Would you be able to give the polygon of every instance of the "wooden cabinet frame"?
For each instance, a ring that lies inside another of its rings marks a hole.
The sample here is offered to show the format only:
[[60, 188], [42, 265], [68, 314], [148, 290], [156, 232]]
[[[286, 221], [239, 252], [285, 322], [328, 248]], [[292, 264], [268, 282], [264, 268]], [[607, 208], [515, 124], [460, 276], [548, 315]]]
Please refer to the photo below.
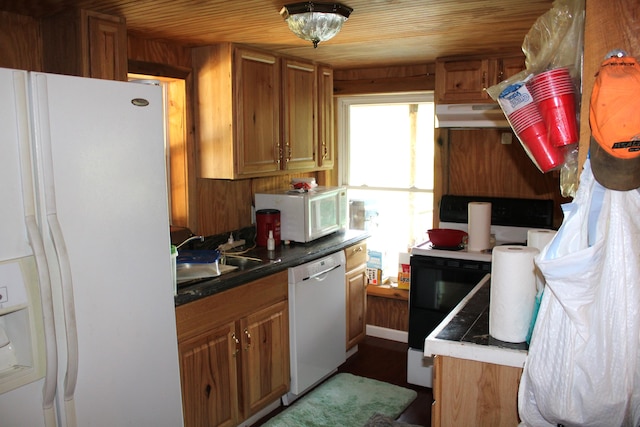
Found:
[[486, 89], [512, 76], [525, 69], [525, 57], [521, 54], [501, 57], [473, 57], [439, 58], [436, 62], [435, 101], [439, 104], [474, 103], [491, 103], [496, 102], [487, 94]]
[[124, 18], [81, 9], [67, 11], [42, 19], [43, 59], [44, 71], [48, 72], [79, 76], [114, 80], [127, 81], [127, 37], [126, 22]]
[[366, 266], [367, 253], [366, 242], [361, 242], [345, 249], [346, 265], [345, 285], [346, 287], [346, 349], [348, 350], [356, 345], [366, 337], [366, 289], [367, 285]]
[[199, 176], [203, 178], [224, 179], [235, 179], [259, 177], [318, 170], [318, 120], [332, 115], [332, 110], [324, 110], [324, 115], [319, 115], [318, 84], [318, 67], [312, 62], [274, 55], [268, 52], [229, 43], [193, 48], [197, 145], [198, 149]]
[[176, 316], [185, 426], [235, 426], [278, 399], [288, 391], [290, 382], [288, 299], [288, 277], [286, 270], [238, 287], [177, 307]]

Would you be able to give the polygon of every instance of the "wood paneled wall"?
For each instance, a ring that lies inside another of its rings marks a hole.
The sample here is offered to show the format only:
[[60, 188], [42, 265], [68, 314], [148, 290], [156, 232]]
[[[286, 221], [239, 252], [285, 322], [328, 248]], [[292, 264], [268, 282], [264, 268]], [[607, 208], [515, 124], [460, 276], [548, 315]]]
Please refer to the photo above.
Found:
[[401, 66], [390, 66], [370, 68], [334, 70], [334, 95], [372, 94], [379, 93], [408, 92], [431, 90], [435, 89], [435, 63], [417, 64]]
[[42, 42], [39, 22], [30, 17], [8, 13], [0, 10], [0, 67], [22, 69], [32, 71], [42, 71], [43, 56], [42, 53]]
[[[569, 201], [559, 194], [559, 172], [541, 173], [529, 158], [513, 133], [505, 129], [474, 129], [472, 130], [450, 130], [446, 153], [440, 157], [446, 158], [443, 179], [443, 190], [446, 194], [518, 198], [553, 199], [555, 204], [554, 226], [558, 227], [562, 220], [561, 204]], [[511, 144], [502, 144], [501, 139], [504, 132], [509, 134]], [[444, 150], [442, 146], [438, 146], [438, 150]]]
[[607, 53], [614, 49], [622, 49], [640, 61], [640, 3], [636, 0], [587, 0], [586, 5], [583, 68], [580, 136], [579, 164], [582, 165], [587, 157], [591, 132], [589, 124], [589, 104], [596, 74]]

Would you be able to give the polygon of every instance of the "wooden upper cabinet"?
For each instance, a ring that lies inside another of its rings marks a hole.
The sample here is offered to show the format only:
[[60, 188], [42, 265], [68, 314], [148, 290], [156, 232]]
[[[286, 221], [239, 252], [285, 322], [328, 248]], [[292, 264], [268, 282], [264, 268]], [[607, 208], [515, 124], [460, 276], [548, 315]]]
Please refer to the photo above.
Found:
[[195, 79], [196, 107], [196, 129], [200, 178], [236, 179], [275, 175], [292, 171], [303, 172], [317, 169], [318, 108], [317, 81], [317, 66], [312, 63], [286, 58], [282, 58], [270, 53], [228, 43], [193, 48], [193, 63]]
[[195, 95], [195, 120], [199, 175], [203, 178], [233, 179], [272, 174], [280, 169], [277, 144], [280, 138], [280, 75], [278, 58], [268, 53], [238, 47], [228, 43], [193, 48], [193, 60]]
[[333, 70], [326, 66], [319, 66], [318, 71], [318, 97], [319, 101], [318, 112], [318, 139], [317, 154], [318, 166], [324, 169], [329, 169], [333, 168], [335, 161], [334, 126], [333, 91]]
[[80, 9], [68, 11], [42, 19], [43, 58], [44, 70], [48, 72], [86, 77], [125, 81], [127, 80], [127, 35], [125, 18]]
[[283, 62], [283, 129], [282, 152], [283, 169], [290, 171], [301, 171], [313, 169], [317, 166], [316, 156], [317, 134], [317, 110], [318, 106], [317, 95], [317, 66], [311, 63], [285, 58]]
[[486, 89], [525, 69], [525, 61], [523, 55], [517, 55], [498, 58], [475, 58], [441, 59], [436, 60], [436, 83], [435, 90], [437, 103], [442, 104], [471, 103], [489, 103], [496, 102], [487, 94]]
[[274, 55], [238, 48], [235, 52], [235, 68], [233, 78], [235, 87], [233, 97], [237, 120], [234, 121], [237, 129], [237, 137], [235, 142], [237, 169], [237, 175], [243, 175], [274, 172], [280, 170], [280, 161], [278, 147], [280, 136], [280, 63]]

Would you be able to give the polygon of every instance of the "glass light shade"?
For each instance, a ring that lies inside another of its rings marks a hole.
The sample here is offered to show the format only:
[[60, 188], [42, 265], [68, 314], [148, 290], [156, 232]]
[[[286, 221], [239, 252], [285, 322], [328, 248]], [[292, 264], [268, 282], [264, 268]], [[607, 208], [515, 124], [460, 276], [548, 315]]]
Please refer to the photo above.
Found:
[[334, 37], [340, 30], [352, 11], [352, 9], [343, 5], [336, 3], [327, 3], [303, 2], [284, 6], [280, 12], [287, 23], [291, 31], [300, 38], [304, 40], [312, 41], [315, 49], [319, 42], [328, 40]]

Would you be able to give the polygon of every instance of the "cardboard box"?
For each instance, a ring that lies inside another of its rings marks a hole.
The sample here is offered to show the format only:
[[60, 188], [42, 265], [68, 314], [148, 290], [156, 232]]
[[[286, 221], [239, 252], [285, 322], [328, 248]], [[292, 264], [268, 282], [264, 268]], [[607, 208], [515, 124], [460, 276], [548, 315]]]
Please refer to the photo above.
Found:
[[382, 252], [368, 249], [367, 252], [367, 268], [370, 268], [382, 270]]
[[368, 284], [373, 285], [380, 285], [382, 282], [382, 270], [380, 269], [367, 267], [366, 269], [366, 273], [368, 281]]
[[397, 281], [397, 287], [400, 289], [409, 289], [411, 276], [410, 271], [410, 255], [407, 253], [400, 253], [399, 256], [398, 272]]

